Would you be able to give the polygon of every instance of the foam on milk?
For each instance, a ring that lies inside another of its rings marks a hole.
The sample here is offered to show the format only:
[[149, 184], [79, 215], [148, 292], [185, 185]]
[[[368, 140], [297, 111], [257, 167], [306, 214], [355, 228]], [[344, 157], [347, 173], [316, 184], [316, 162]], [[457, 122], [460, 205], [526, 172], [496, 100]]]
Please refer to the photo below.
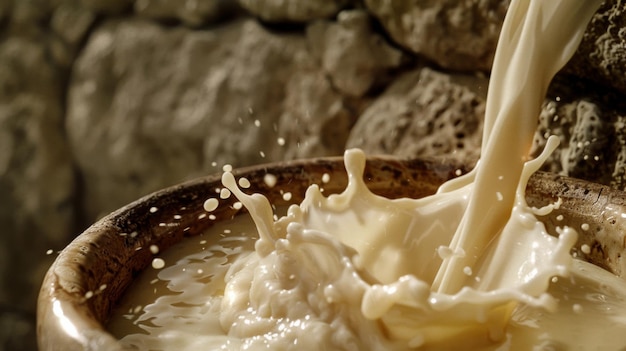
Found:
[[[348, 150], [344, 158], [350, 181], [344, 193], [324, 197], [317, 185], [310, 187], [302, 204], [290, 208], [287, 215], [276, 221], [269, 201], [259, 194], [247, 195], [240, 190], [233, 175], [227, 171], [223, 175], [224, 192], [231, 191], [250, 212], [259, 235], [252, 251], [242, 254], [227, 265], [222, 293], [217, 282], [211, 301], [197, 307], [210, 312], [215, 339], [186, 339], [176, 320], [163, 327], [163, 338], [128, 336], [125, 341], [143, 348], [181, 347], [181, 342], [230, 349], [303, 349], [320, 348], [362, 350], [469, 348], [484, 349], [499, 345], [506, 349], [519, 347], [509, 343], [514, 338], [519, 346], [525, 342], [509, 334], [512, 321], [528, 318], [520, 310], [541, 311], [547, 315], [557, 312], [562, 301], [547, 292], [554, 277], [563, 282], [587, 269], [574, 262], [569, 253], [576, 240], [576, 230], [563, 226], [558, 238], [550, 236], [534, 215], [548, 212], [559, 203], [540, 209], [528, 208], [524, 198], [525, 184], [557, 144], [553, 137], [539, 159], [527, 160], [541, 102], [551, 78], [573, 53], [581, 38], [584, 28], [600, 1], [539, 1], [519, 0], [511, 3], [499, 42], [490, 84], [481, 161], [474, 171], [442, 186], [436, 195], [416, 200], [404, 199], [392, 200], [373, 195], [361, 180], [366, 158], [359, 150]], [[583, 301], [570, 309], [579, 315], [588, 308]], [[189, 304], [184, 290], [176, 303]], [[149, 311], [150, 317], [165, 323], [165, 319]], [[144, 316], [141, 321], [155, 321]], [[200, 318], [192, 315], [177, 318]]]

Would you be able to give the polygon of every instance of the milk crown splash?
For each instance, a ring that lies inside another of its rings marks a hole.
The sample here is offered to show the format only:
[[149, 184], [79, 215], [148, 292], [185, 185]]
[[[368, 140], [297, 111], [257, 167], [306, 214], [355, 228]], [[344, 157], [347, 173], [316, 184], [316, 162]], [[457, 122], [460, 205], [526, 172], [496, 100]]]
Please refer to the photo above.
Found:
[[[343, 193], [324, 197], [317, 186], [310, 187], [302, 204], [289, 208], [288, 215], [273, 223], [267, 202], [244, 194], [236, 186], [235, 178], [229, 172], [224, 175], [223, 182], [247, 208], [255, 209], [254, 219], [258, 228], [273, 228], [257, 242], [257, 272], [232, 272], [232, 276], [254, 276], [249, 290], [236, 289], [226, 291], [222, 310], [235, 311], [243, 309], [233, 308], [233, 301], [246, 300], [246, 306], [265, 310], [286, 291], [298, 290], [309, 301], [319, 302], [300, 314], [287, 307], [280, 313], [272, 312], [272, 320], [295, 320], [335, 311], [336, 323], [360, 329], [356, 335], [364, 335], [379, 320], [392, 340], [401, 340], [414, 346], [448, 343], [461, 335], [473, 335], [484, 343], [499, 337], [515, 303], [551, 308], [553, 302], [549, 296], [543, 294], [551, 277], [566, 274], [571, 260], [569, 251], [576, 238], [575, 233], [565, 229], [560, 239], [548, 235], [525, 203], [521, 185], [514, 213], [497, 244], [489, 248], [489, 256], [473, 267], [473, 273], [463, 273], [463, 288], [454, 294], [441, 293], [430, 289], [441, 261], [437, 253], [450, 242], [467, 203], [471, 185], [420, 200], [399, 199], [391, 200], [375, 195], [368, 191], [361, 177], [365, 161], [365, 155], [357, 150], [348, 150], [345, 159], [350, 182]], [[540, 159], [528, 163], [524, 177], [530, 176], [549, 153], [544, 153]], [[229, 328], [242, 315], [235, 313], [222, 318], [222, 326]], [[495, 254], [511, 247], [518, 249], [504, 256]], [[463, 256], [465, 252], [451, 252], [450, 256]], [[343, 311], [336, 311], [338, 305], [349, 306]], [[272, 272], [260, 279], [258, 272]], [[550, 139], [550, 147], [555, 147], [555, 139]], [[360, 311], [363, 315], [354, 317], [354, 311]]]
[[[420, 200], [389, 200], [370, 193], [361, 179], [365, 158], [359, 151], [347, 151], [345, 160], [350, 182], [344, 193], [325, 198], [315, 185], [310, 188], [302, 205], [291, 208], [287, 216], [274, 223], [269, 203], [261, 198], [246, 195], [237, 188], [234, 177], [229, 173], [224, 174], [223, 182], [251, 212], [260, 234], [257, 250], [261, 266], [271, 267], [277, 271], [270, 289], [260, 293], [264, 286], [251, 286], [249, 305], [265, 310], [277, 299], [274, 293], [304, 287], [309, 305], [304, 314], [292, 313], [283, 307], [273, 318], [296, 319], [318, 314], [340, 302], [348, 306], [348, 310], [335, 311], [335, 317], [349, 325], [352, 319], [379, 320], [392, 340], [403, 340], [413, 347], [424, 345], [446, 345], [456, 338], [478, 340], [485, 334], [490, 339], [498, 339], [514, 307], [519, 303], [551, 308], [551, 298], [544, 294], [552, 276], [567, 275], [571, 261], [569, 251], [577, 236], [571, 229], [562, 229], [558, 239], [548, 235], [524, 200], [525, 183], [552, 150], [547, 150], [538, 160], [526, 162], [542, 100], [553, 76], [571, 56], [581, 39], [584, 29], [581, 23], [587, 23], [601, 1], [540, 1], [518, 0], [511, 3], [500, 37], [490, 84], [480, 165], [463, 179], [444, 185], [436, 195]], [[238, 317], [234, 314], [222, 318], [222, 325], [227, 328]], [[365, 326], [355, 334], [364, 336], [371, 325], [362, 321]], [[350, 310], [356, 308], [363, 313], [357, 317]], [[556, 147], [552, 138], [547, 149]], [[225, 297], [223, 306], [229, 306], [229, 299]]]

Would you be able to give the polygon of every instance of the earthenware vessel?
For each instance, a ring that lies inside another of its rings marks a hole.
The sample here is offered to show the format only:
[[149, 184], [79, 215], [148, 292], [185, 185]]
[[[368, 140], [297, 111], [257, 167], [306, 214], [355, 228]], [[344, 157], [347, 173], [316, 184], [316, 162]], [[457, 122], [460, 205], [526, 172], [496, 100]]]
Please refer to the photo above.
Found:
[[[211, 213], [217, 218], [211, 219], [203, 208], [204, 200], [218, 196], [216, 189], [222, 188], [219, 173], [153, 193], [114, 212], [96, 223], [79, 236], [62, 251], [45, 276], [39, 296], [37, 316], [38, 344], [41, 351], [104, 350], [123, 350], [104, 326], [113, 307], [137, 274], [151, 263], [153, 255], [148, 248], [156, 244], [162, 251], [187, 237], [197, 235], [208, 228], [216, 221], [227, 220], [243, 210], [235, 210], [232, 206], [234, 199], [220, 200], [220, 207]], [[537, 173], [532, 177], [526, 192], [529, 204], [539, 206], [562, 199], [562, 206], [548, 216], [541, 218], [550, 232], [555, 233], [555, 227], [565, 224], [560, 218], [566, 218], [569, 225], [578, 228], [585, 222], [590, 228], [581, 232], [577, 248], [586, 243], [592, 250], [586, 254], [576, 249], [575, 254], [621, 276], [626, 270], [626, 263], [621, 259], [626, 243], [626, 194], [599, 185], [546, 173]], [[322, 185], [326, 194], [341, 192], [348, 182], [341, 157], [306, 160], [257, 166], [234, 171], [236, 176], [244, 176], [252, 183], [247, 192], [260, 192], [277, 205], [284, 205], [283, 192], [290, 192], [293, 196], [288, 203], [300, 203], [307, 187], [314, 183], [322, 184], [323, 175], [328, 174], [330, 180]], [[405, 197], [417, 198], [432, 194], [442, 182], [468, 170], [461, 165], [453, 162], [433, 159], [418, 159], [404, 160], [388, 157], [369, 157], [364, 177], [369, 187], [376, 193], [390, 198]], [[263, 180], [267, 173], [276, 176], [276, 185], [272, 187]]]

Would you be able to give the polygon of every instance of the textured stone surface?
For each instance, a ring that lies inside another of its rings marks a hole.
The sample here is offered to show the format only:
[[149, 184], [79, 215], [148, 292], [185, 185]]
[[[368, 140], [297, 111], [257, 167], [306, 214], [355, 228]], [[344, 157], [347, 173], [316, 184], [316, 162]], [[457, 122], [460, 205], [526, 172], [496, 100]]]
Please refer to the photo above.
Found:
[[[308, 69], [296, 71], [287, 84], [286, 88], [288, 92], [283, 103], [283, 108], [278, 123], [278, 137], [285, 140], [284, 146], [278, 148], [273, 147], [271, 160], [283, 160], [334, 155], [342, 155], [351, 129], [358, 115], [354, 105], [337, 94], [324, 74], [317, 69]], [[277, 141], [271, 140], [270, 145]], [[255, 148], [259, 146], [251, 146]]]
[[117, 14], [122, 13], [127, 10], [131, 7], [134, 0], [79, 0], [86, 8], [98, 13], [102, 13], [108, 15], [113, 15]]
[[55, 8], [51, 15], [50, 24], [52, 30], [69, 45], [77, 46], [84, 38], [88, 30], [93, 23], [95, 19], [96, 14], [92, 11], [85, 7], [77, 0], [73, 1], [65, 1]]
[[3, 326], [14, 316], [21, 316], [15, 323], [14, 328], [0, 328], [0, 347], [7, 345], [26, 345], [35, 344], [19, 338], [34, 332], [23, 330], [25, 322], [34, 323], [35, 302], [41, 280], [53, 256], [46, 256], [47, 249], [61, 249], [74, 235], [74, 179], [71, 159], [62, 128], [62, 88], [59, 77], [41, 42], [24, 39], [12, 38], [0, 43], [0, 128], [0, 229], [0, 312], [7, 310], [12, 312], [1, 318]]
[[[147, 22], [133, 20], [109, 22], [94, 33], [74, 68], [69, 95], [67, 129], [80, 167], [84, 175], [86, 212], [91, 219], [149, 192], [194, 176], [219, 170], [211, 164], [222, 165], [228, 163], [239, 166], [311, 154], [318, 155], [341, 153], [353, 117], [307, 51], [303, 36], [272, 34], [252, 20], [235, 22], [209, 31], [191, 31], [183, 29], [171, 29]], [[320, 135], [321, 129], [332, 127], [336, 132], [331, 139]]]
[[380, 21], [393, 40], [402, 46], [435, 62], [442, 67], [457, 70], [490, 70], [500, 30], [508, 4], [507, 0], [483, 0], [473, 1], [467, 0], [407, 1], [365, 0], [366, 6]]
[[602, 84], [619, 89], [622, 93], [626, 95], [626, 7], [621, 0], [607, 0], [600, 8], [590, 23], [576, 55], [572, 59], [567, 68], [569, 72]]
[[6, 0], [4, 1], [0, 1], [0, 21], [6, 21], [10, 19], [11, 11], [11, 5], [12, 5], [11, 1]]
[[78, 0], [64, 0], [58, 6], [54, 8], [50, 16], [49, 25], [51, 30], [46, 30], [48, 36], [47, 45], [54, 60], [64, 71], [68, 70], [80, 49], [83, 42], [90, 29], [96, 21], [98, 15], [94, 10], [87, 7]]
[[314, 53], [319, 59], [324, 70], [330, 77], [334, 86], [345, 94], [353, 96], [362, 96], [375, 86], [390, 79], [390, 71], [400, 66], [402, 62], [408, 60], [401, 51], [393, 47], [379, 34], [374, 31], [371, 20], [367, 12], [360, 10], [347, 10], [339, 13], [337, 22], [325, 21], [318, 21], [309, 26], [307, 30], [307, 37]]
[[28, 0], [24, 1], [12, 0], [4, 0], [2, 5], [7, 16], [7, 21], [6, 26], [3, 30], [13, 35], [24, 37], [40, 33], [42, 28], [37, 24], [44, 22], [48, 19], [53, 7], [45, 0]]
[[360, 116], [350, 135], [347, 146], [361, 148], [371, 154], [393, 154], [403, 156], [449, 156], [464, 160], [476, 160], [480, 144], [485, 103], [486, 79], [473, 76], [451, 76], [427, 68], [423, 68], [402, 75]]
[[350, 2], [350, 0], [309, 0], [305, 1], [299, 0], [238, 0], [243, 7], [251, 13], [266, 21], [275, 22], [304, 22], [317, 19], [333, 17], [340, 10]]
[[237, 2], [233, 0], [135, 0], [134, 9], [137, 14], [143, 17], [151, 18], [161, 20], [168, 20], [177, 19], [190, 26], [198, 26], [219, 20], [223, 20], [232, 14], [237, 9]]
[[533, 154], [537, 154], [542, 150], [546, 140], [551, 135], [557, 135], [561, 144], [544, 166], [544, 170], [609, 185], [619, 189], [626, 189], [626, 131], [624, 127], [626, 120], [626, 105], [620, 95], [610, 91], [596, 88], [591, 88], [587, 82], [570, 77], [558, 77], [550, 88], [549, 95], [544, 104], [535, 138]]

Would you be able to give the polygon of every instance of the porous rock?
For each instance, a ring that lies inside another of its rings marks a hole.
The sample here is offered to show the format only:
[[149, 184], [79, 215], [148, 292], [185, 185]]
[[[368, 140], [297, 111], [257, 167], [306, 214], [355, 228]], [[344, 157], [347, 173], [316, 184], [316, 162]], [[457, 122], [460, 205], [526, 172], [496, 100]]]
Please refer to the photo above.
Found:
[[287, 94], [283, 103], [283, 110], [279, 118], [278, 127], [278, 137], [285, 140], [284, 147], [273, 148], [272, 159], [277, 160], [284, 160], [334, 155], [342, 155], [351, 129], [355, 122], [358, 115], [354, 105], [338, 94], [324, 74], [318, 69], [305, 69], [295, 72], [287, 84]]
[[344, 6], [349, 3], [349, 0], [309, 0], [305, 1], [299, 0], [238, 0], [242, 7], [254, 15], [266, 21], [273, 22], [305, 22], [317, 19], [330, 18], [337, 14]]
[[185, 0], [181, 1], [177, 0], [135, 0], [134, 9], [137, 14], [143, 17], [161, 20], [180, 20], [185, 24], [194, 27], [224, 19], [230, 16], [237, 9], [237, 2], [232, 0]]
[[94, 21], [95, 21], [96, 13], [82, 5], [78, 0], [73, 1], [65, 1], [57, 6], [53, 12], [50, 21], [50, 26], [53, 31], [69, 45], [77, 46], [81, 43]]
[[41, 33], [41, 26], [38, 24], [45, 22], [49, 17], [53, 7], [47, 0], [34, 0], [28, 1], [10, 0], [8, 1], [4, 0], [2, 5], [3, 9], [7, 16], [7, 21], [6, 25], [3, 29], [6, 33], [17, 36], [26, 37]]
[[360, 116], [350, 135], [347, 146], [361, 148], [372, 154], [391, 154], [410, 157], [419, 156], [446, 156], [469, 162], [476, 161], [479, 152], [485, 104], [485, 95], [487, 80], [483, 77], [458, 75], [452, 76], [438, 72], [428, 68], [423, 68], [403, 74]]
[[113, 15], [123, 13], [131, 7], [134, 0], [80, 0], [83, 6], [97, 13], [100, 13], [108, 15]]
[[579, 47], [576, 53], [566, 68], [567, 72], [590, 80], [605, 86], [618, 89], [622, 94], [626, 94], [626, 7], [621, 0], [609, 0], [604, 2], [589, 24]]
[[398, 67], [407, 59], [401, 51], [393, 47], [379, 34], [374, 31], [370, 16], [363, 10], [346, 10], [339, 13], [337, 22], [323, 20], [315, 22], [307, 28], [307, 38], [314, 54], [318, 57], [324, 70], [329, 76], [334, 86], [339, 90], [347, 95], [360, 97], [376, 86], [386, 83], [390, 78], [390, 72]]
[[[46, 255], [47, 250], [60, 250], [74, 235], [75, 212], [73, 207], [74, 191], [74, 176], [71, 158], [62, 127], [62, 89], [61, 80], [49, 58], [42, 42], [23, 38], [9, 38], [0, 43], [0, 128], [0, 229], [0, 313], [8, 309], [10, 315], [24, 317], [11, 328], [0, 328], [0, 345], [21, 345], [29, 343], [15, 339], [33, 333], [36, 296], [44, 274], [53, 257]], [[33, 330], [22, 330], [29, 325]]]
[[[110, 21], [99, 28], [91, 37], [74, 67], [69, 93], [67, 128], [79, 166], [84, 175], [86, 212], [90, 219], [103, 214], [154, 190], [203, 174], [217, 172], [223, 164], [230, 163], [236, 167], [313, 154], [317, 155], [338, 154], [342, 152], [351, 122], [355, 119], [319, 68], [307, 49], [303, 36], [269, 32], [253, 20], [245, 19], [206, 30], [195, 30], [164, 27], [151, 22], [135, 20]], [[331, 138], [322, 135], [322, 126], [332, 126], [338, 132]]]
[[618, 189], [626, 189], [626, 131], [624, 127], [626, 120], [626, 105], [622, 101], [621, 96], [613, 91], [590, 86], [588, 82], [575, 77], [557, 76], [550, 89], [543, 106], [533, 146], [532, 154], [536, 155], [543, 150], [547, 139], [551, 134], [560, 138], [560, 144], [543, 167], [544, 170], [608, 185]]
[[47, 43], [52, 56], [59, 67], [66, 73], [72, 64], [82, 44], [90, 29], [96, 21], [98, 14], [93, 10], [87, 7], [79, 0], [64, 0], [55, 7], [50, 17], [49, 24], [51, 31], [46, 31], [50, 34]]
[[472, 1], [468, 0], [410, 1], [365, 0], [366, 6], [380, 21], [384, 28], [395, 42], [413, 52], [426, 57], [442, 67], [455, 70], [490, 70], [492, 63], [497, 41], [509, 1], [503, 0], [484, 0]]

